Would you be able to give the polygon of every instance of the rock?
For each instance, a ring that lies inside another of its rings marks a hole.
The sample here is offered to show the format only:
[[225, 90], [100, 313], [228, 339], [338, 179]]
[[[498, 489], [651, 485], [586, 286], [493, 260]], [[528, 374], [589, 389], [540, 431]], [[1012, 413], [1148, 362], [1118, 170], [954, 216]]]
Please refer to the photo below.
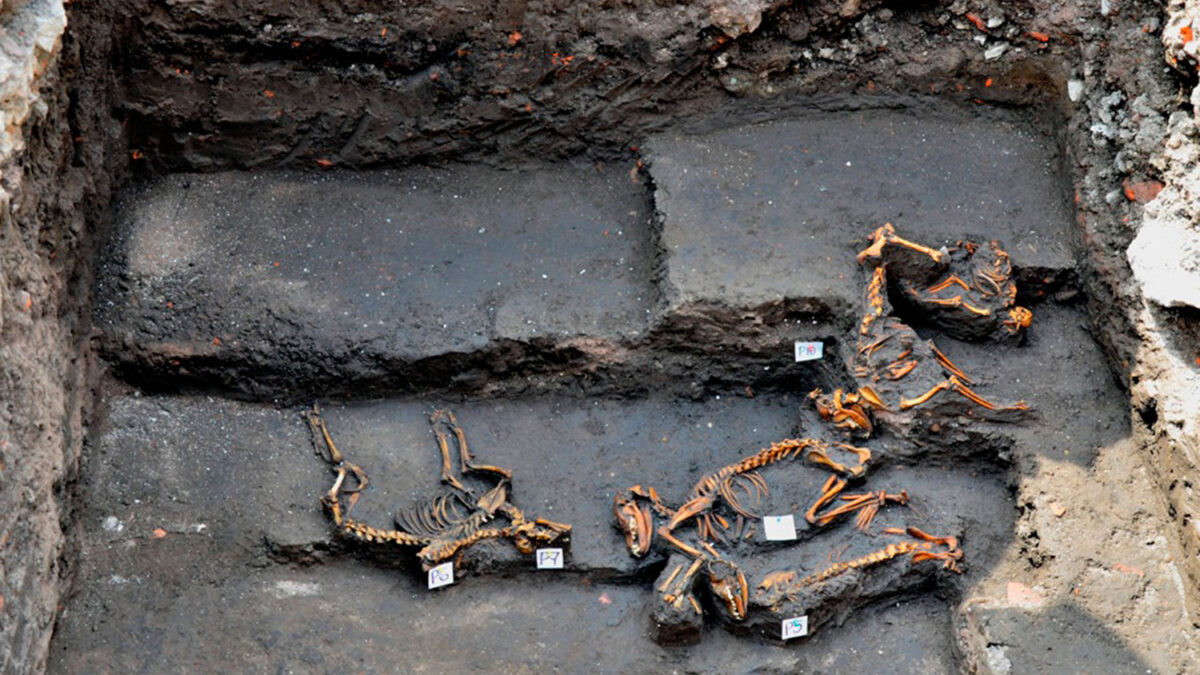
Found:
[[1127, 255], [1134, 277], [1141, 285], [1146, 298], [1164, 307], [1187, 307], [1200, 308], [1200, 231], [1184, 220], [1171, 217], [1170, 213], [1162, 213], [1158, 218], [1147, 212], [1147, 217], [1130, 246]]
[[1044, 602], [1042, 594], [1020, 582], [1010, 581], [1007, 585], [1006, 592], [1006, 596], [1008, 604], [1019, 607], [1030, 608], [1040, 607]]
[[721, 30], [730, 38], [736, 38], [744, 34], [752, 33], [760, 26], [762, 19], [762, 11], [773, 3], [768, 0], [721, 0], [708, 5], [709, 16], [712, 24]]
[[1124, 193], [1129, 200], [1144, 204], [1150, 202], [1162, 191], [1164, 184], [1160, 181], [1155, 180], [1139, 181], [1131, 181], [1127, 178], [1123, 183]]
[[24, 149], [22, 133], [23, 124], [39, 104], [45, 106], [39, 93], [40, 81], [57, 54], [61, 37], [66, 27], [66, 14], [61, 0], [28, 0], [24, 2], [5, 3], [2, 37], [0, 44], [0, 157], [7, 158]]
[[1067, 85], [1068, 89], [1068, 98], [1073, 102], [1078, 102], [1082, 96], [1084, 89], [1084, 82], [1081, 80], [1073, 79], [1068, 81]]

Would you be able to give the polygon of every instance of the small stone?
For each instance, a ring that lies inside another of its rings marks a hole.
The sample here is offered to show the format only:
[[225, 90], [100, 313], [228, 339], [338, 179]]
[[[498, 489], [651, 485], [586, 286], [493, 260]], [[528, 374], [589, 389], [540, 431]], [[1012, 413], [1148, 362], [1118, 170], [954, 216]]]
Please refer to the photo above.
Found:
[[1122, 563], [1115, 563], [1112, 567], [1113, 571], [1115, 571], [1131, 575], [1134, 575], [1140, 578], [1145, 576], [1144, 571], [1134, 566], [1126, 565]]
[[1049, 508], [1054, 515], [1061, 518], [1066, 512], [1066, 508], [1056, 501], [1051, 501], [1049, 504]]
[[1074, 79], [1068, 81], [1067, 86], [1068, 97], [1073, 102], [1079, 101], [1084, 90], [1084, 81]]
[[110, 515], [105, 518], [102, 522], [102, 527], [105, 531], [114, 532], [120, 532], [124, 529], [124, 525], [117, 517]]
[[1007, 44], [1003, 43], [998, 43], [984, 51], [984, 59], [991, 60], [1001, 57], [1007, 49]]
[[1010, 660], [1006, 654], [1006, 647], [1003, 645], [991, 645], [986, 648], [987, 664], [990, 671], [999, 675], [1006, 675], [1011, 672], [1012, 665]]
[[762, 7], [753, 2], [740, 2], [736, 0], [727, 2], [715, 3], [709, 6], [710, 22], [731, 38], [736, 38], [741, 35], [754, 32], [761, 25], [762, 15]]
[[1044, 600], [1041, 594], [1035, 590], [1020, 582], [1010, 581], [1007, 585], [1006, 593], [1007, 601], [1010, 605], [1026, 608], [1034, 608], [1039, 607], [1043, 604]]
[[986, 24], [988, 28], [995, 28], [1001, 26], [1004, 22], [1004, 18], [999, 16], [993, 16], [989, 17]]
[[1150, 202], [1160, 193], [1164, 186], [1162, 182], [1156, 180], [1140, 181], [1133, 182], [1127, 179], [1123, 183], [1123, 190], [1127, 199], [1143, 204]]

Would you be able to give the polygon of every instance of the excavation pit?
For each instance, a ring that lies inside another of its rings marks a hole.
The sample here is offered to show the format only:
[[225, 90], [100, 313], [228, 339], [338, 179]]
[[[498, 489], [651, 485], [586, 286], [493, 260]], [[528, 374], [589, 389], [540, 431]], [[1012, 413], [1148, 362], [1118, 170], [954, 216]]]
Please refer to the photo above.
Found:
[[[908, 507], [884, 507], [868, 535], [843, 522], [817, 531], [801, 519], [828, 474], [798, 460], [761, 470], [772, 490], [759, 507], [800, 518], [799, 542], [768, 542], [760, 524], [731, 553], [753, 583], [775, 570], [815, 571], [887, 546], [886, 528], [913, 527], [961, 539], [965, 575], [896, 560], [806, 611], [824, 649], [839, 655], [858, 639], [842, 624], [911, 630], [913, 613], [945, 614], [922, 621], [916, 635], [937, 653], [901, 651], [906, 668], [957, 659], [944, 632], [953, 606], [1000, 561], [1015, 534], [1014, 469], [1042, 457], [1089, 463], [1096, 449], [1128, 434], [1123, 402], [1083, 324], [1061, 159], [1053, 140], [1015, 113], [973, 113], [927, 105], [921, 110], [847, 110], [711, 131], [683, 130], [648, 140], [646, 174], [573, 164], [366, 173], [179, 176], [147, 185], [123, 197], [113, 251], [101, 276], [97, 322], [117, 374], [146, 389], [115, 394], [86, 484], [84, 577], [95, 578], [60, 633], [64, 671], [93, 661], [134, 665], [154, 659], [137, 646], [151, 643], [180, 660], [223, 630], [224, 612], [203, 608], [232, 594], [295, 606], [279, 624], [265, 608], [252, 623], [282, 663], [321, 664], [341, 659], [337, 643], [299, 645], [264, 638], [334, 624], [379, 648], [359, 665], [379, 670], [416, 645], [472, 646], [443, 664], [470, 670], [473, 656], [549, 621], [556, 642], [575, 631], [643, 646], [630, 655], [633, 670], [649, 670], [664, 654], [653, 639], [677, 645], [670, 658], [693, 670], [720, 668], [702, 641], [739, 639], [777, 650], [780, 616], [755, 605], [745, 622], [722, 621], [713, 597], [700, 596], [709, 617], [703, 630], [654, 626], [652, 597], [672, 564], [660, 549], [641, 559], [631, 557], [613, 520], [612, 498], [633, 484], [652, 486], [675, 505], [701, 476], [788, 437], [842, 438], [811, 409], [808, 390], [849, 385], [846, 363], [866, 274], [854, 260], [873, 224], [891, 220], [910, 238], [939, 246], [984, 233], [1004, 241], [1037, 319], [1023, 344], [962, 344], [929, 330], [961, 368], [978, 376], [980, 394], [1030, 403], [1037, 413], [1024, 423], [991, 424], [964, 414], [935, 420], [933, 437], [918, 443], [884, 431], [869, 443], [873, 465], [854, 489], [911, 494]], [[573, 525], [565, 571], [538, 571], [506, 541], [481, 543], [456, 558], [458, 582], [450, 591], [422, 591], [414, 549], [362, 549], [338, 540], [317, 499], [333, 480], [299, 414], [317, 398], [339, 448], [371, 477], [354, 517], [375, 527], [389, 528], [396, 509], [436, 497], [440, 462], [427, 419], [434, 408], [454, 408], [477, 460], [513, 469], [512, 500], [530, 514]], [[195, 637], [128, 631], [127, 620], [87, 621], [116, 606], [138, 617], [165, 594], [190, 608], [173, 621], [200, 614]], [[427, 626], [431, 610], [464, 627], [494, 623], [498, 597], [546, 596], [472, 637]], [[828, 346], [819, 363], [795, 363], [792, 342], [817, 339]], [[418, 603], [378, 603], [398, 583]], [[413, 644], [389, 639], [397, 623], [413, 627]], [[1095, 425], [1074, 397], [1107, 422]], [[276, 397], [272, 405], [229, 398]]]
[[[1186, 672], [1195, 661], [1196, 579], [1196, 313], [1182, 255], [1146, 256], [1168, 236], [1185, 252], [1196, 222], [1195, 3], [1124, 0], [1087, 5], [1052, 2], [766, 2], [539, 6], [347, 3], [317, 7], [181, 2], [15, 0], [4, 7], [0, 311], [0, 672], [186, 671], [733, 672], [1089, 672], [1100, 657], [1111, 672]], [[799, 518], [797, 542], [763, 541], [761, 526], [721, 549], [749, 578], [748, 617], [738, 620], [704, 580], [690, 604], [662, 609], [678, 555], [630, 556], [614, 521], [613, 498], [634, 485], [650, 486], [676, 507], [700, 477], [790, 436], [848, 440], [819, 417], [807, 394], [861, 385], [851, 366], [867, 271], [854, 257], [882, 224], [933, 248], [996, 238], [1011, 255], [1020, 303], [1035, 316], [1024, 342], [967, 344], [900, 308], [901, 317], [973, 378], [979, 396], [1033, 407], [1001, 424], [949, 392], [913, 415], [879, 415], [866, 474], [846, 489], [909, 495], [881, 510], [863, 534], [848, 519], [817, 529], [802, 518], [830, 474], [799, 460], [766, 466], [737, 485], [770, 484], [756, 508]], [[436, 407], [455, 411], [479, 459], [515, 470], [508, 498], [528, 514], [573, 525], [564, 570], [539, 570], [506, 540], [474, 544], [459, 558], [457, 583], [431, 592], [412, 549], [382, 550], [339, 538], [318, 499], [334, 480], [301, 415], [318, 403], [342, 449], [371, 476], [354, 516], [386, 529], [397, 510], [444, 491], [429, 416]], [[886, 548], [906, 525], [955, 538], [963, 573]], [[766, 582], [820, 573], [829, 579], [776, 605]], [[781, 641], [782, 622], [805, 613], [811, 635]], [[796, 361], [796, 342], [822, 344], [822, 358]]]

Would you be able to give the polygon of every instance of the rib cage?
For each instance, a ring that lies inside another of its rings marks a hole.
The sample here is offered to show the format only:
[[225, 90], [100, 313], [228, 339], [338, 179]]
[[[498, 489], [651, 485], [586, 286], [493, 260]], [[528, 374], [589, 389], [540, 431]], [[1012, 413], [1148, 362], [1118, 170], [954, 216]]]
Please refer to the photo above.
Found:
[[[443, 537], [464, 537], [468, 536], [493, 519], [493, 515], [486, 510], [474, 508], [461, 492], [453, 491], [434, 498], [431, 503], [423, 503], [398, 510], [395, 516], [395, 523], [400, 530], [430, 540]], [[465, 507], [470, 510], [464, 513], [460, 507]]]
[[[748, 518], [760, 517], [744, 507], [734, 491], [735, 485], [739, 485], [756, 504], [761, 497], [769, 493], [767, 483], [755, 470], [783, 461], [799, 458], [808, 451], [816, 450], [827, 456], [830, 445], [826, 442], [811, 438], [798, 439], [792, 438], [779, 441], [753, 455], [718, 470], [701, 478], [691, 490], [688, 501], [709, 497], [716, 492], [734, 512]], [[739, 477], [745, 482], [734, 483]]]

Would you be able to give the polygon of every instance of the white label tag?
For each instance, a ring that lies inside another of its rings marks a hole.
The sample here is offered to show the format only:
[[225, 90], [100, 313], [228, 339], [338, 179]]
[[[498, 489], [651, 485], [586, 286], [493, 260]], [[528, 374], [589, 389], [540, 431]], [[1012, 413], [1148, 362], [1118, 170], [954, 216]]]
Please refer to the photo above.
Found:
[[794, 343], [795, 357], [795, 361], [798, 362], [817, 360], [823, 358], [823, 343], [819, 341], [813, 342], [797, 341]]
[[797, 537], [796, 533], [794, 516], [791, 514], [780, 516], [765, 516], [763, 519], [764, 533], [767, 540], [778, 541], [795, 540]]
[[781, 628], [782, 639], [785, 640], [806, 636], [808, 633], [808, 618], [806, 615], [783, 620]]
[[563, 550], [560, 548], [544, 548], [536, 550], [536, 569], [563, 569], [564, 564], [563, 559]]
[[428, 588], [430, 590], [449, 585], [454, 583], [454, 574], [453, 561], [438, 565], [428, 571]]

